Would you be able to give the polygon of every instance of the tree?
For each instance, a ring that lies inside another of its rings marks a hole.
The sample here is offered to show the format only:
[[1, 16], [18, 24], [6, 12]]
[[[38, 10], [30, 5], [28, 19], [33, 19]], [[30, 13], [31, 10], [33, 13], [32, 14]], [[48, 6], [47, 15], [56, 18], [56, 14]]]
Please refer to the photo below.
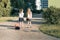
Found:
[[[20, 8], [23, 8], [24, 10], [25, 5], [24, 0], [10, 0], [12, 9], [11, 14], [12, 16], [16, 15], [17, 16]], [[15, 10], [15, 8], [17, 9], [19, 10]]]
[[43, 17], [46, 21], [48, 24], [58, 24], [59, 23], [60, 15], [60, 9], [52, 7], [48, 8], [43, 10]]
[[2, 17], [6, 16], [10, 16], [11, 8], [10, 4], [10, 0], [4, 0], [0, 1], [0, 13], [1, 15], [0, 16], [4, 16]]

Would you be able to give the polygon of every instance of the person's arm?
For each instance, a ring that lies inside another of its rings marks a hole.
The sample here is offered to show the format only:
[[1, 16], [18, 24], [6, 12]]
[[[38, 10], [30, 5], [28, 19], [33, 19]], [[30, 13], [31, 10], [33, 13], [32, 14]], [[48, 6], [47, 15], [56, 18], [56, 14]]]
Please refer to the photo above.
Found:
[[19, 13], [19, 19], [21, 17], [21, 13]]
[[24, 12], [23, 14], [23, 19], [24, 17]]
[[32, 17], [32, 11], [31, 13], [31, 19]]

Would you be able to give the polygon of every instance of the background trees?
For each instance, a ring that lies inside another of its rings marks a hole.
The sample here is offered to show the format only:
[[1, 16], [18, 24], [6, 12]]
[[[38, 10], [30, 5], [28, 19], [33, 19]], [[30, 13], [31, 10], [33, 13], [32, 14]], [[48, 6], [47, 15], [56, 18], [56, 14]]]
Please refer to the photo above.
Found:
[[30, 9], [31, 7], [32, 12], [36, 12], [37, 10], [36, 9], [35, 0], [0, 0], [0, 15], [1, 17], [4, 16], [2, 17], [7, 16], [17, 16], [20, 8], [23, 8], [24, 10], [24, 12], [26, 12], [27, 6], [28, 1], [30, 3], [31, 3]]
[[11, 16], [18, 16], [18, 13], [20, 8], [24, 8], [25, 6], [24, 0], [10, 0], [11, 5], [12, 9], [11, 12]]
[[11, 6], [10, 1], [11, 0], [0, 0], [0, 17], [3, 16], [3, 17], [6, 16], [10, 16], [11, 8], [10, 4]]
[[46, 21], [48, 24], [58, 24], [60, 21], [60, 9], [52, 7], [48, 8], [43, 10], [43, 17]]
[[7, 16], [12, 16], [10, 15], [14, 16], [12, 15], [17, 15], [17, 13], [20, 8], [24, 8], [24, 0], [0, 0], [0, 17], [4, 16], [2, 17]]

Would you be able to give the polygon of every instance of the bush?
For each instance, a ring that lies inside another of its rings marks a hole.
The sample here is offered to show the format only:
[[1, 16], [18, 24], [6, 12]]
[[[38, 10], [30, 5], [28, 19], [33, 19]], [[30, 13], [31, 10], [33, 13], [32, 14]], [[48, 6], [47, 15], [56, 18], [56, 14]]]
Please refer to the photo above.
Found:
[[[12, 9], [15, 9], [13, 8], [21, 9], [19, 8], [24, 8], [24, 0], [1, 0], [0, 3], [0, 17], [13, 16], [17, 16], [17, 14], [18, 12]], [[12, 14], [12, 15], [11, 16], [11, 14]]]
[[0, 17], [2, 17], [2, 12], [0, 10]]
[[10, 0], [2, 0], [0, 3], [0, 17], [5, 17], [3, 16], [7, 17], [5, 16], [10, 16], [11, 8], [10, 4]]
[[58, 24], [59, 23], [60, 11], [59, 12], [60, 9], [51, 7], [50, 8], [44, 9], [43, 12], [43, 16], [47, 23], [52, 24]]

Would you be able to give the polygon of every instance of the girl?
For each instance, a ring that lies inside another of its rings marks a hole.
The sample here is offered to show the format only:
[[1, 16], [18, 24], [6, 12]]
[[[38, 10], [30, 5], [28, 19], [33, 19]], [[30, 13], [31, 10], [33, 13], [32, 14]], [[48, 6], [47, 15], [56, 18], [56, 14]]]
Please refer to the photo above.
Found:
[[23, 23], [23, 18], [24, 16], [23, 9], [18, 10], [20, 11], [19, 14], [19, 26], [22, 27]]
[[27, 10], [27, 17], [28, 25], [31, 29], [31, 25], [32, 13], [29, 7]]

